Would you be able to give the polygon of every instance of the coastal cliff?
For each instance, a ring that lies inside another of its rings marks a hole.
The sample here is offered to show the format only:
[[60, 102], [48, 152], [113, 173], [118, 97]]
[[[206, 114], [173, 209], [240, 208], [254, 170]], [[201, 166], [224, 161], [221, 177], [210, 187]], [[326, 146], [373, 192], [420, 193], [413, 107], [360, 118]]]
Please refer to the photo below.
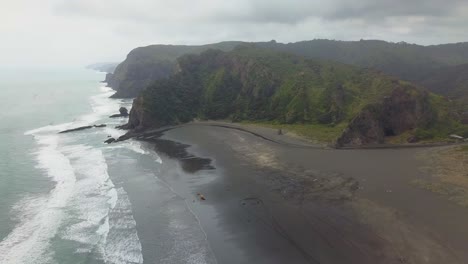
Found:
[[186, 54], [198, 54], [209, 49], [217, 49], [225, 51], [231, 50], [241, 42], [223, 42], [213, 44], [197, 46], [173, 45], [153, 45], [145, 47], [140, 47], [135, 49], [130, 52], [125, 60], [116, 67], [114, 73], [107, 75], [105, 82], [111, 87], [117, 92], [111, 97], [116, 98], [131, 98], [135, 97], [143, 90], [157, 80], [167, 78], [175, 73], [177, 65], [177, 59]]
[[415, 86], [372, 70], [366, 70], [343, 64], [306, 59], [289, 54], [258, 48], [251, 45], [245, 45], [230, 52], [211, 50], [204, 52], [200, 55], [186, 55], [177, 60], [177, 73], [166, 79], [157, 81], [142, 92], [135, 102], [130, 114], [130, 119], [125, 128], [138, 130], [188, 122], [194, 119], [230, 119], [234, 121], [250, 121], [273, 122], [280, 124], [314, 124], [339, 129], [346, 127], [345, 131], [339, 131], [336, 142], [337, 146], [359, 145], [384, 143], [387, 137], [409, 133], [408, 142], [426, 139], [454, 131], [465, 132], [464, 127], [450, 114], [448, 101]]
[[[341, 136], [337, 139], [337, 147], [371, 144], [380, 144], [384, 143], [386, 137], [399, 135], [407, 131], [411, 131], [417, 128], [427, 128], [431, 126], [433, 122], [438, 122], [437, 109], [431, 104], [430, 97], [436, 95], [430, 95], [427, 91], [423, 91], [415, 89], [405, 89], [401, 87], [397, 87], [392, 91], [390, 95], [383, 98], [382, 102], [375, 104], [371, 104], [363, 108], [359, 114], [352, 120]], [[419, 138], [413, 138], [408, 141], [415, 141]]]

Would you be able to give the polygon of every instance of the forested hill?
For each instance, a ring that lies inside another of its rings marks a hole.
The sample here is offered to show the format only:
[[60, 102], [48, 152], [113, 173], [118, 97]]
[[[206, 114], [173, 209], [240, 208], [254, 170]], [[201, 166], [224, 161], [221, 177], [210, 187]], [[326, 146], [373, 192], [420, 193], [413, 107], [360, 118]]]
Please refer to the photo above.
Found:
[[421, 82], [422, 85], [427, 88], [434, 92], [445, 95], [452, 99], [456, 99], [465, 98], [467, 107], [468, 107], [468, 64], [464, 64], [455, 66], [447, 67], [435, 70], [426, 75]]
[[417, 140], [453, 132], [465, 133], [465, 127], [460, 125], [448, 106], [449, 102], [441, 97], [419, 89], [408, 83], [373, 70], [363, 69], [339, 63], [305, 59], [288, 53], [259, 48], [254, 45], [243, 45], [230, 52], [224, 52], [217, 50], [209, 50], [199, 55], [184, 55], [177, 62], [177, 73], [168, 78], [156, 81], [144, 91], [134, 102], [127, 128], [140, 130], [150, 127], [157, 127], [186, 122], [195, 118], [208, 119], [223, 119], [261, 121], [295, 124], [315, 124], [338, 128], [348, 127], [337, 139], [338, 145], [356, 145], [372, 143], [384, 143], [386, 137], [407, 133]]
[[196, 46], [178, 45], [153, 45], [144, 47], [140, 47], [133, 50], [128, 54], [126, 60], [118, 65], [113, 74], [108, 74], [105, 81], [117, 92], [113, 97], [120, 98], [127, 98], [136, 97], [140, 91], [144, 89], [154, 81], [162, 78], [166, 78], [171, 75], [176, 71], [176, 60], [181, 56], [187, 54], [197, 54], [209, 49], [217, 49], [225, 51], [229, 51], [242, 42], [224, 42], [212, 44]]
[[321, 58], [364, 67], [379, 69], [386, 73], [405, 80], [418, 81], [425, 77], [432, 70], [444, 67], [468, 63], [468, 43], [460, 43], [428, 46], [424, 46], [402, 42], [398, 43], [394, 43], [377, 40], [345, 41], [323, 40], [313, 40], [284, 44], [273, 42], [263, 43], [259, 43], [262, 47], [266, 47], [282, 51], [290, 52], [294, 54], [311, 58]]
[[[254, 43], [259, 47], [272, 49], [310, 58], [331, 60], [366, 68], [372, 68], [380, 70], [387, 74], [392, 75], [400, 79], [421, 83], [435, 71], [447, 67], [468, 63], [468, 43], [448, 44], [432, 46], [423, 46], [405, 43], [393, 43], [375, 40], [349, 41], [319, 40], [312, 40], [293, 43], [284, 44], [273, 41]], [[222, 42], [220, 43], [198, 46], [156, 45], [138, 48], [129, 53], [126, 60], [119, 65], [113, 74], [109, 74], [106, 80], [117, 92], [115, 97], [135, 97], [142, 90], [156, 80], [170, 76], [176, 71], [176, 60], [181, 56], [187, 54], [197, 54], [208, 49], [219, 49], [225, 51], [229, 51], [239, 44], [246, 44], [241, 42]]]

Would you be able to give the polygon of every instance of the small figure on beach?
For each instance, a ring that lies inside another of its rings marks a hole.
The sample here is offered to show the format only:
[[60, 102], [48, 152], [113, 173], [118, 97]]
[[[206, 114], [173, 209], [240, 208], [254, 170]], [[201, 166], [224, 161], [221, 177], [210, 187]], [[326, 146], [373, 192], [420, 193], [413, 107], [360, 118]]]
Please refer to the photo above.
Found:
[[282, 128], [278, 129], [278, 135], [283, 135], [282, 129], [280, 129]]

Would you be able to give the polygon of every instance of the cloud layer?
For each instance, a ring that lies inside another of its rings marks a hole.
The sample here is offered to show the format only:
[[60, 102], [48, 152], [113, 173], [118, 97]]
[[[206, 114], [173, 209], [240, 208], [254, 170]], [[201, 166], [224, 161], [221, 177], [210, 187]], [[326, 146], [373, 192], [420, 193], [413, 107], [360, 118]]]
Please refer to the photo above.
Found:
[[283, 42], [288, 42], [318, 38], [325, 38], [346, 40], [371, 39], [381, 39], [391, 41], [404, 41], [426, 45], [453, 42], [468, 41], [468, 35], [465, 29], [468, 22], [468, 2], [464, 0], [392, 0], [331, 0], [327, 1], [309, 0], [240, 0], [232, 1], [210, 0], [173, 0], [169, 1], [157, 0], [98, 0], [17, 0], [2, 4], [0, 15], [2, 20], [0, 24], [2, 64], [10, 65], [37, 64], [59, 65], [64, 64], [84, 64], [96, 61], [122, 60], [129, 50], [135, 47], [154, 43], [199, 44], [228, 40], [263, 41], [273, 39]]

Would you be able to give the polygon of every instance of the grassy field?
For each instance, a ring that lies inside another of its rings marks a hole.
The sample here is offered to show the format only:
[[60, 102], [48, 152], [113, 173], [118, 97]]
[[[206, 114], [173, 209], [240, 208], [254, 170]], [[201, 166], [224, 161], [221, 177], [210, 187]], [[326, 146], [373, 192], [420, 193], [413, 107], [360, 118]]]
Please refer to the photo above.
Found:
[[348, 124], [342, 123], [334, 126], [314, 124], [280, 124], [272, 122], [246, 122], [244, 121], [240, 124], [253, 125], [267, 127], [277, 129], [281, 129], [283, 133], [288, 134], [292, 136], [297, 136], [301, 138], [305, 139], [314, 143], [323, 143], [330, 144], [334, 143], [341, 134]]
[[439, 149], [438, 148], [429, 150], [420, 156], [427, 162], [427, 172], [430, 176], [429, 179], [417, 179], [412, 182], [417, 187], [422, 188], [441, 195], [461, 206], [468, 207], [468, 145], [461, 146], [451, 147]]

